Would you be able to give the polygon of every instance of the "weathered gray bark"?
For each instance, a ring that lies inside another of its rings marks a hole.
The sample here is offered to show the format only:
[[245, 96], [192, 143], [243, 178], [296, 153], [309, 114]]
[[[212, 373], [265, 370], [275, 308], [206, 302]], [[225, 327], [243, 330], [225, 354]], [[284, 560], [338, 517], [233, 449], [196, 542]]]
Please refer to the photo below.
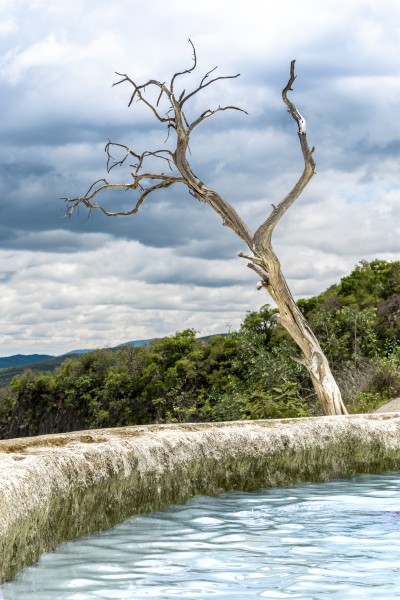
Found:
[[279, 311], [279, 321], [289, 333], [301, 349], [304, 356], [299, 360], [307, 368], [324, 413], [328, 415], [339, 414], [348, 414], [342, 400], [340, 391], [332, 374], [327, 360], [316, 338], [294, 300], [281, 271], [280, 263], [273, 250], [271, 239], [274, 228], [282, 216], [299, 196], [315, 172], [315, 163], [312, 155], [314, 148], [310, 150], [307, 139], [306, 122], [292, 102], [288, 99], [287, 95], [295, 79], [294, 70], [295, 61], [291, 61], [290, 78], [282, 93], [283, 100], [287, 107], [289, 112], [297, 123], [299, 140], [304, 160], [304, 170], [295, 186], [285, 198], [275, 207], [270, 215], [254, 234], [254, 253], [260, 260], [261, 264], [257, 265], [262, 279], [261, 281], [277, 304]]
[[[295, 61], [291, 63], [289, 80], [281, 95], [289, 112], [297, 123], [299, 140], [304, 160], [304, 170], [293, 189], [273, 209], [269, 216], [253, 235], [232, 206], [215, 191], [211, 189], [193, 173], [187, 158], [190, 135], [199, 124], [219, 111], [232, 110], [243, 110], [235, 106], [227, 106], [207, 110], [189, 124], [184, 111], [184, 103], [211, 84], [219, 80], [239, 77], [235, 76], [208, 78], [214, 69], [205, 75], [197, 88], [189, 93], [182, 92], [178, 98], [175, 94], [174, 86], [178, 77], [192, 72], [196, 67], [196, 53], [192, 44], [194, 64], [191, 68], [173, 75], [169, 86], [153, 79], [139, 86], [128, 75], [121, 75], [122, 79], [115, 85], [125, 82], [130, 83], [134, 89], [129, 105], [136, 99], [147, 105], [157, 120], [167, 125], [168, 133], [172, 130], [176, 133], [176, 146], [174, 152], [165, 149], [138, 154], [125, 145], [111, 142], [106, 145], [108, 173], [113, 167], [123, 164], [127, 158], [134, 157], [138, 162], [133, 165], [132, 182], [125, 184], [113, 184], [104, 179], [95, 182], [84, 196], [72, 199], [64, 198], [68, 205], [67, 214], [72, 214], [73, 210], [83, 204], [90, 210], [98, 209], [108, 216], [128, 215], [136, 213], [147, 196], [158, 189], [167, 188], [176, 183], [184, 183], [188, 188], [190, 193], [199, 200], [208, 203], [222, 218], [223, 224], [231, 228], [249, 248], [251, 255], [239, 254], [249, 260], [248, 266], [258, 274], [261, 280], [259, 287], [265, 287], [277, 305], [279, 312], [279, 321], [292, 337], [302, 351], [303, 357], [294, 359], [302, 363], [309, 373], [324, 414], [329, 415], [347, 414], [339, 389], [330, 370], [328, 362], [317, 340], [296, 304], [282, 273], [279, 261], [273, 249], [271, 240], [273, 231], [280, 219], [301, 193], [316, 171], [312, 150], [308, 146], [305, 120], [287, 96], [295, 79], [294, 71]], [[99, 193], [110, 188], [117, 188], [138, 190], [138, 197], [133, 208], [129, 211], [113, 212], [107, 210], [93, 200]], [[171, 174], [146, 172], [144, 165], [149, 157], [159, 159], [170, 168]], [[155, 105], [146, 99], [146, 87], [159, 89], [159, 97]], [[163, 117], [160, 112], [159, 104], [164, 97], [168, 101], [168, 110]], [[121, 160], [114, 159], [111, 152], [114, 147], [126, 152]]]

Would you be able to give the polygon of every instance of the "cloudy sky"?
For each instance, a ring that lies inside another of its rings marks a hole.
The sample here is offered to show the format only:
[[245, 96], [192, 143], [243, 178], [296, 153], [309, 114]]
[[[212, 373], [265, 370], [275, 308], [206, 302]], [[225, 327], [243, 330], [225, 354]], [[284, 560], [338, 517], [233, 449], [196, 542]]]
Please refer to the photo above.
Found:
[[[242, 74], [238, 79], [220, 81], [195, 98], [190, 109], [194, 115], [219, 105], [236, 104], [250, 113], [220, 112], [194, 132], [191, 147], [192, 170], [231, 202], [253, 231], [295, 182], [303, 167], [294, 123], [281, 102], [281, 91], [288, 79], [290, 61], [295, 58], [297, 77], [292, 98], [307, 120], [310, 144], [316, 146], [317, 175], [274, 232], [274, 243], [295, 297], [318, 294], [351, 270], [362, 259], [400, 259], [400, 5], [398, 0], [295, 0], [237, 2], [230, 0], [95, 0], [0, 0], [0, 356], [33, 352], [59, 354], [78, 348], [104, 347], [126, 341], [167, 335], [190, 326], [203, 335], [237, 328], [245, 313], [269, 301], [264, 291], [256, 291], [256, 276], [236, 254], [245, 248], [229, 229], [222, 227], [220, 218], [177, 186], [149, 198], [135, 217], [108, 218], [100, 213], [65, 218], [62, 197], [83, 194], [92, 182], [105, 176], [105, 144], [109, 138], [141, 151], [163, 147], [166, 131], [138, 104], [128, 107], [131, 90], [125, 85], [114, 87], [115, 71], [129, 74], [140, 83], [152, 78], [162, 81], [191, 64], [190, 37], [198, 54], [198, 70], [182, 82], [188, 88], [197, 86], [203, 74], [218, 65], [217, 75]], [[102, 198], [108, 207], [127, 207], [133, 198], [126, 192]], [[129, 172], [113, 170], [113, 180], [127, 181]]]

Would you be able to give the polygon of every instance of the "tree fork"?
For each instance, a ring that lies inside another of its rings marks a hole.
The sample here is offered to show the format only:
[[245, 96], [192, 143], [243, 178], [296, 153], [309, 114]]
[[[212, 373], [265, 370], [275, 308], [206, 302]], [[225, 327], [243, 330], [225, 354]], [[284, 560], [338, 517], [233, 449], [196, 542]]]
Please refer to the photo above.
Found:
[[[347, 414], [339, 389], [332, 374], [327, 360], [316, 337], [296, 304], [282, 273], [279, 261], [273, 249], [271, 240], [273, 231], [281, 218], [299, 196], [315, 173], [314, 148], [310, 149], [308, 144], [306, 120], [287, 96], [295, 80], [295, 61], [291, 62], [289, 80], [282, 92], [282, 99], [297, 125], [299, 139], [304, 161], [304, 169], [295, 186], [273, 209], [269, 216], [253, 235], [243, 220], [229, 202], [205, 184], [193, 173], [187, 157], [190, 136], [194, 129], [207, 119], [219, 112], [229, 110], [247, 112], [235, 106], [224, 106], [206, 110], [190, 123], [184, 111], [184, 104], [208, 86], [225, 79], [236, 79], [238, 75], [208, 78], [216, 69], [208, 71], [197, 87], [187, 93], [185, 89], [177, 96], [174, 87], [179, 77], [190, 74], [196, 69], [197, 61], [194, 45], [189, 41], [193, 50], [193, 65], [189, 68], [174, 74], [169, 84], [152, 79], [143, 84], [138, 84], [127, 75], [118, 74], [122, 79], [115, 84], [127, 83], [133, 87], [129, 107], [135, 99], [146, 105], [159, 122], [166, 125], [169, 139], [171, 131], [176, 134], [176, 146], [174, 151], [166, 150], [148, 151], [138, 154], [123, 144], [108, 142], [106, 146], [108, 172], [116, 166], [121, 166], [130, 155], [138, 162], [134, 164], [129, 183], [110, 183], [103, 178], [94, 183], [83, 197], [63, 198], [67, 205], [66, 215], [71, 216], [72, 212], [82, 204], [90, 210], [98, 209], [108, 216], [135, 215], [149, 195], [158, 190], [168, 188], [177, 183], [183, 183], [194, 197], [210, 205], [221, 217], [224, 225], [229, 227], [246, 244], [253, 256], [241, 253], [242, 257], [250, 261], [247, 265], [261, 278], [258, 288], [265, 287], [277, 305], [280, 314], [279, 321], [301, 349], [303, 356], [298, 360], [308, 371], [324, 414], [329, 415], [340, 415]], [[97, 203], [97, 197], [106, 190], [117, 188], [133, 191], [137, 196], [132, 209], [125, 211], [109, 211]], [[155, 173], [144, 170], [149, 158], [155, 159], [168, 166], [170, 173]], [[155, 105], [145, 97], [147, 88], [156, 89], [159, 96]], [[111, 153], [113, 148], [122, 149], [127, 153], [122, 160], [115, 159]], [[163, 116], [160, 105], [164, 99], [168, 102], [168, 109]]]
[[299, 196], [315, 173], [315, 162], [313, 158], [314, 147], [310, 150], [307, 139], [306, 121], [287, 96], [295, 80], [295, 60], [290, 64], [290, 76], [287, 84], [282, 92], [282, 98], [287, 107], [289, 113], [297, 123], [299, 140], [304, 161], [304, 170], [294, 187], [281, 201], [277, 206], [273, 206], [273, 210], [270, 215], [254, 234], [254, 254], [262, 261], [264, 270], [268, 271], [268, 278], [265, 282], [265, 286], [278, 308], [280, 317], [279, 322], [288, 332], [303, 352], [304, 357], [300, 361], [308, 371], [315, 391], [325, 415], [346, 415], [347, 411], [342, 400], [340, 391], [330, 369], [329, 363], [316, 337], [296, 304], [281, 270], [281, 266], [272, 246], [272, 234], [275, 227], [281, 218]]

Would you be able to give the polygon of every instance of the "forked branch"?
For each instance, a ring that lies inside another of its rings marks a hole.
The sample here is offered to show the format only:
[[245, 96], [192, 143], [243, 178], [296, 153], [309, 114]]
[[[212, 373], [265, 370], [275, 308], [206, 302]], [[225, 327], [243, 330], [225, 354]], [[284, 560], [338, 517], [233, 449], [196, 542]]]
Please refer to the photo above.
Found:
[[[176, 78], [182, 75], [188, 74], [195, 70], [197, 65], [197, 59], [195, 47], [190, 38], [189, 37], [188, 41], [192, 48], [193, 54], [193, 66], [180, 72], [175, 73], [171, 79], [170, 88], [172, 95], [174, 92], [174, 85]], [[184, 94], [184, 89], [182, 94]]]
[[313, 157], [314, 147], [310, 150], [307, 139], [306, 122], [294, 104], [288, 97], [288, 92], [293, 90], [291, 89], [296, 77], [294, 73], [295, 61], [293, 60], [290, 67], [290, 76], [287, 84], [282, 92], [282, 98], [287, 107], [289, 113], [297, 123], [298, 133], [299, 139], [304, 161], [304, 169], [300, 177], [292, 189], [273, 209], [269, 216], [256, 232], [254, 236], [255, 247], [258, 249], [270, 250], [272, 234], [275, 227], [285, 213], [300, 195], [312, 177], [315, 173], [315, 163]]
[[[139, 175], [139, 172], [142, 167], [144, 162], [147, 158], [152, 157], [166, 161], [169, 168], [172, 172], [173, 156], [171, 151], [164, 149], [153, 151], [145, 151], [141, 154], [137, 153], [124, 144], [109, 141], [104, 148], [107, 155], [107, 172], [109, 173], [114, 167], [123, 165], [127, 159], [131, 156], [137, 159], [137, 163], [129, 165], [133, 168], [133, 176]], [[123, 157], [119, 160], [112, 155], [111, 151], [113, 147], [123, 149], [125, 153]]]
[[[271, 249], [271, 239], [274, 228], [284, 214], [301, 193], [314, 173], [315, 165], [311, 152], [308, 146], [305, 120], [287, 95], [295, 80], [295, 60], [291, 63], [289, 80], [282, 92], [282, 98], [289, 112], [297, 123], [299, 139], [304, 159], [304, 170], [298, 181], [288, 195], [283, 198], [253, 236], [248, 228], [232, 206], [216, 192], [212, 190], [193, 174], [187, 158], [190, 135], [197, 126], [207, 119], [222, 111], [233, 110], [248, 113], [235, 105], [221, 106], [214, 109], [208, 108], [189, 124], [182, 106], [190, 99], [210, 85], [220, 80], [236, 78], [240, 75], [224, 76], [210, 78], [216, 67], [205, 74], [197, 87], [187, 93], [183, 90], [177, 99], [175, 95], [175, 84], [180, 76], [192, 73], [198, 64], [194, 44], [189, 39], [193, 52], [193, 66], [175, 73], [171, 79], [169, 87], [166, 83], [152, 79], [143, 84], [139, 84], [126, 74], [118, 74], [122, 78], [114, 84], [129, 83], [134, 89], [128, 104], [130, 107], [134, 99], [146, 105], [158, 121], [167, 125], [168, 132], [172, 129], [176, 134], [176, 145], [174, 150], [164, 149], [139, 153], [122, 144], [109, 141], [106, 146], [108, 173], [117, 166], [121, 166], [131, 157], [136, 161], [130, 165], [133, 182], [127, 183], [113, 183], [103, 180], [96, 182], [85, 196], [72, 199], [65, 199], [68, 205], [67, 214], [71, 214], [74, 208], [82, 204], [90, 209], [98, 209], [110, 216], [135, 214], [148, 195], [177, 183], [185, 183], [190, 191], [196, 198], [209, 204], [221, 216], [224, 225], [229, 226], [246, 244], [254, 254], [258, 255], [261, 249]], [[128, 190], [139, 190], [140, 194], [131, 209], [122, 211], [109, 211], [93, 200], [103, 191], [117, 188]], [[145, 170], [145, 164], [149, 158], [160, 160], [167, 165], [171, 174], [149, 172]], [[159, 92], [156, 103], [152, 103], [146, 96], [147, 88], [156, 88]], [[159, 106], [163, 95], [168, 100], [168, 109], [163, 116]], [[122, 158], [115, 158], [113, 152], [116, 149], [123, 152]], [[158, 181], [150, 186], [146, 180]]]
[[[119, 81], [113, 84], [113, 86], [119, 85], [122, 83], [128, 82], [133, 86], [134, 90], [128, 103], [128, 107], [132, 106], [133, 100], [137, 97], [137, 100], [143, 102], [153, 113], [160, 122], [168, 123], [173, 126], [173, 118], [167, 117], [163, 117], [158, 113], [157, 108], [164, 93], [170, 100], [171, 94], [169, 89], [162, 83], [156, 80], [150, 80], [144, 84], [138, 85], [127, 75], [116, 72], [122, 79]], [[147, 87], [157, 87], [160, 91], [155, 107], [146, 97], [145, 93]]]
[[[128, 158], [133, 158], [134, 163], [130, 165], [132, 180], [128, 183], [113, 183], [103, 179], [96, 181], [84, 196], [71, 199], [65, 198], [68, 216], [81, 204], [90, 210], [98, 209], [108, 216], [130, 215], [137, 213], [141, 205], [149, 195], [182, 182], [195, 198], [210, 205], [222, 218], [223, 225], [230, 227], [248, 247], [252, 254], [239, 254], [249, 261], [247, 266], [260, 277], [259, 289], [266, 288], [278, 307], [280, 323], [289, 333], [304, 355], [299, 361], [307, 368], [325, 414], [347, 414], [340, 393], [318, 341], [305, 320], [290, 291], [282, 272], [278, 258], [273, 251], [271, 238], [274, 229], [284, 214], [299, 196], [315, 173], [315, 163], [307, 139], [306, 121], [288, 96], [295, 79], [295, 61], [291, 62], [289, 79], [282, 93], [282, 99], [296, 124], [304, 161], [304, 169], [294, 187], [273, 209], [269, 216], [253, 235], [234, 208], [219, 194], [208, 186], [193, 172], [188, 160], [190, 134], [202, 122], [220, 112], [230, 110], [246, 112], [242, 109], [231, 105], [207, 109], [190, 123], [183, 110], [184, 104], [210, 85], [225, 79], [235, 79], [239, 75], [210, 77], [216, 68], [212, 69], [205, 74], [197, 87], [187, 93], [185, 88], [176, 96], [175, 86], [180, 76], [191, 74], [198, 64], [194, 44], [189, 40], [193, 50], [193, 64], [190, 68], [177, 72], [172, 76], [169, 86], [164, 82], [151, 79], [144, 84], [138, 84], [127, 75], [120, 74], [121, 79], [115, 85], [127, 83], [134, 87], [129, 103], [129, 107], [135, 99], [148, 107], [159, 122], [166, 125], [168, 133], [173, 132], [175, 144], [173, 149], [146, 150], [140, 154], [123, 144], [109, 141], [106, 146], [107, 172], [125, 164]], [[97, 198], [103, 191], [121, 189], [134, 192], [133, 207], [127, 210], [111, 211], [97, 203]], [[151, 171], [154, 161], [168, 167], [169, 173]], [[146, 94], [149, 88], [158, 92], [156, 102], [149, 100]], [[164, 114], [161, 108], [167, 101], [167, 109]], [[120, 158], [114, 156], [115, 151], [122, 153]]]
[[[134, 179], [134, 183], [110, 183], [105, 179], [101, 179], [93, 183], [92, 185], [84, 196], [71, 199], [66, 197], [62, 198], [67, 204], [66, 216], [70, 217], [73, 213], [75, 209], [83, 205], [90, 210], [96, 209], [108, 216], [126, 216], [136, 214], [147, 196], [158, 190], [169, 188], [176, 183], [184, 183], [183, 178], [175, 176], [169, 176], [161, 174], [144, 173]], [[139, 194], [132, 208], [127, 210], [113, 211], [107, 210], [101, 205], [94, 201], [97, 195], [106, 190], [113, 190], [111, 189], [135, 190], [139, 190]], [[145, 186], [142, 182], [146, 180], [155, 180], [159, 183]]]
[[[109, 141], [106, 146], [108, 172], [118, 166], [124, 165], [129, 158], [133, 158], [135, 162], [129, 166], [132, 168], [131, 174], [133, 181], [129, 183], [113, 183], [103, 180], [96, 181], [85, 196], [71, 199], [64, 198], [68, 206], [67, 211], [68, 216], [81, 204], [90, 209], [97, 209], [109, 216], [129, 215], [135, 214], [146, 198], [152, 193], [178, 183], [185, 183], [191, 193], [198, 199], [209, 204], [222, 217], [223, 223], [230, 228], [253, 250], [253, 238], [248, 228], [232, 206], [216, 192], [212, 190], [193, 174], [188, 161], [190, 135], [194, 128], [207, 119], [219, 112], [231, 110], [247, 112], [236, 106], [220, 106], [214, 109], [208, 108], [189, 124], [183, 109], [183, 104], [207, 87], [220, 80], [236, 78], [240, 75], [214, 77], [210, 79], [210, 75], [215, 71], [216, 67], [205, 74], [196, 88], [190, 92], [182, 91], [177, 99], [175, 95], [175, 85], [180, 76], [191, 73], [197, 66], [196, 52], [193, 43], [189, 40], [193, 50], [193, 67], [174, 73], [169, 86], [164, 82], [151, 79], [143, 84], [139, 84], [126, 74], [116, 73], [122, 78], [113, 85], [128, 83], [134, 88], [128, 104], [129, 107], [135, 99], [148, 107], [158, 121], [166, 125], [168, 131], [175, 131], [175, 149], [147, 150], [141, 154], [123, 144]], [[97, 201], [97, 196], [107, 190], [120, 188], [126, 190], [137, 190], [139, 195], [131, 209], [122, 211], [112, 211], [104, 209]], [[162, 161], [168, 168], [170, 174], [150, 172], [144, 169], [149, 158]], [[159, 92], [155, 104], [146, 95], [147, 90], [155, 88]], [[161, 111], [160, 105], [162, 98], [166, 99], [168, 104], [165, 114]], [[117, 158], [114, 151], [122, 152], [121, 158]], [[158, 181], [150, 186], [148, 180]]]
[[205, 111], [194, 121], [188, 126], [188, 130], [189, 134], [193, 131], [193, 129], [206, 119], [212, 116], [220, 111], [233, 110], [239, 111], [245, 113], [246, 115], [249, 114], [245, 110], [235, 106], [226, 106], [224, 107], [219, 107], [213, 110], [209, 109]]
[[215, 67], [215, 68], [208, 72], [203, 78], [199, 86], [191, 92], [184, 96], [180, 101], [180, 105], [183, 106], [184, 103], [200, 91], [204, 89], [217, 81], [229, 79], [235, 79], [241, 75], [239, 74], [228, 76], [220, 76], [210, 80], [205, 83], [205, 80], [208, 78], [209, 74], [216, 70], [219, 67]]

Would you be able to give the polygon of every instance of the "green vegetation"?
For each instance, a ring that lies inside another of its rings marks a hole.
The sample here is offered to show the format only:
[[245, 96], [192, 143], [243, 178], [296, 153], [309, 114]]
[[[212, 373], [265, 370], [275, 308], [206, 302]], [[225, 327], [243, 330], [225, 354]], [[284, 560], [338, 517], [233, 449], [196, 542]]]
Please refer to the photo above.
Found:
[[[66, 355], [62, 356], [54, 357], [38, 362], [30, 363], [28, 364], [10, 367], [0, 367], [0, 387], [8, 385], [16, 375], [20, 375], [24, 373], [25, 370], [29, 369], [33, 371], [54, 371], [58, 367], [66, 360]], [[68, 359], [78, 358], [80, 354], [69, 354]]]
[[[275, 318], [276, 310], [265, 304], [258, 312], [248, 312], [238, 332], [197, 340], [195, 330], [189, 329], [140, 347], [126, 346], [116, 350], [98, 350], [66, 361], [53, 372], [27, 370], [13, 378], [8, 387], [0, 388], [0, 438], [82, 429], [148, 423], [213, 421], [310, 416], [319, 414], [318, 404], [305, 369], [291, 358], [298, 352], [294, 344]], [[350, 412], [369, 412], [400, 393], [400, 262], [362, 261], [352, 273], [317, 297], [299, 301], [299, 305], [316, 333], [329, 360]]]

